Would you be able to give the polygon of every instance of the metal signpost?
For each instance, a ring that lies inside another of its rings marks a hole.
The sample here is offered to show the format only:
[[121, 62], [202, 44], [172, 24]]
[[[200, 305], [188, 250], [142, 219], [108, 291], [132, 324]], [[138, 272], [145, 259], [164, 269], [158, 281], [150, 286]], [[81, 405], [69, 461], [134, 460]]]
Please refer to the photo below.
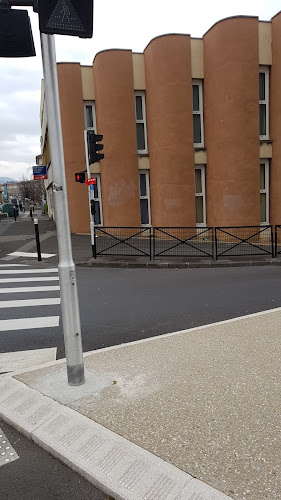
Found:
[[[91, 185], [90, 183], [86, 181], [86, 182], [88, 186], [89, 209], [90, 213], [90, 230], [91, 236], [92, 256], [95, 257], [95, 252], [96, 254], [95, 247], [95, 240], [94, 225], [95, 227], [94, 215], [91, 202], [92, 201], [91, 194], [92, 190], [91, 189]], [[88, 180], [91, 178], [89, 161], [88, 146], [87, 134], [87, 130], [84, 130], [85, 151], [86, 153], [86, 164]]]
[[[68, 384], [75, 386], [83, 384], [85, 381], [79, 308], [75, 267], [72, 256], [71, 239], [68, 209], [62, 136], [56, 62], [54, 35], [44, 33], [53, 33], [79, 36], [85, 38], [92, 38], [93, 16], [93, 0], [60, 0], [49, 2], [39, 0], [39, 17], [45, 92], [48, 120], [48, 128], [50, 144], [50, 153], [53, 172], [53, 184], [59, 255], [59, 270], [61, 294], [61, 301], [67, 369]], [[1, 47], [5, 46], [9, 34], [4, 28], [1, 32], [1, 26], [5, 26], [5, 19], [12, 18], [10, 6], [14, 5], [21, 6], [32, 6], [34, 11], [38, 12], [38, 4], [36, 0], [0, 0], [0, 37]], [[32, 34], [30, 29], [29, 49], [25, 51], [23, 47], [13, 45], [0, 54], [3, 57], [22, 57], [36, 55], [32, 48]], [[16, 26], [11, 23], [11, 32], [15, 36]], [[28, 31], [26, 23], [24, 32]]]

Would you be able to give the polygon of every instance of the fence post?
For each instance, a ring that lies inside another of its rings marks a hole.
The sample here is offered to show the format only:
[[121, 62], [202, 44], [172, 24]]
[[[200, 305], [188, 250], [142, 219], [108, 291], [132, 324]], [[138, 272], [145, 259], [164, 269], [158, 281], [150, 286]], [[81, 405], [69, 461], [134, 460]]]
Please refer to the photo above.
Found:
[[[277, 258], [277, 245], [278, 247], [277, 242], [277, 227], [275, 224], [274, 236], [275, 240], [274, 243], [274, 247], [275, 253], [273, 257]], [[273, 233], [273, 228], [272, 230], [272, 235]], [[272, 246], [273, 248], [273, 244], [272, 242]]]
[[92, 253], [94, 258], [96, 259], [97, 255], [96, 248], [96, 228], [94, 227], [93, 235], [93, 239], [94, 241], [92, 247]]
[[216, 228], [212, 227], [212, 259], [213, 261], [217, 260], [217, 243]]

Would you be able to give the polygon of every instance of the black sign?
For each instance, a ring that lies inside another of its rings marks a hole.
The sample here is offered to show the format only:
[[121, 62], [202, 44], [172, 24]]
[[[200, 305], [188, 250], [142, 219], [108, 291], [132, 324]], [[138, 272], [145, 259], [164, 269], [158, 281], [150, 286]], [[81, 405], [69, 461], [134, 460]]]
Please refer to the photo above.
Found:
[[76, 36], [83, 38], [91, 38], [93, 33], [93, 0], [38, 0], [39, 12], [39, 28], [42, 33], [51, 34], [56, 34]]
[[18, 10], [7, 8], [0, 8], [0, 57], [6, 57], [10, 58], [15, 57], [27, 57], [36, 55], [34, 45], [28, 12], [24, 10]]

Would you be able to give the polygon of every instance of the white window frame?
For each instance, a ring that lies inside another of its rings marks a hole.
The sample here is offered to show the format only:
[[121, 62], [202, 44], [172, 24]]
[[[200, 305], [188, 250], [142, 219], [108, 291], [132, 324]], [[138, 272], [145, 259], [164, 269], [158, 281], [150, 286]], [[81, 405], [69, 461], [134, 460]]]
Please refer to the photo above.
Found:
[[[196, 221], [196, 227], [206, 227], [206, 198], [205, 179], [206, 178], [205, 173], [206, 169], [206, 165], [195, 165], [194, 173], [195, 193], [195, 197], [202, 197], [203, 199], [203, 223], [197, 223]], [[195, 170], [200, 170], [201, 172], [201, 176], [202, 192], [200, 193], [196, 193], [195, 171]]]
[[263, 164], [265, 168], [265, 189], [260, 189], [260, 194], [266, 193], [266, 221], [264, 222], [260, 222], [260, 226], [269, 225], [269, 160], [267, 159], [261, 159], [260, 162], [260, 166]]
[[260, 100], [259, 98], [259, 104], [265, 104], [266, 106], [266, 134], [264, 135], [260, 135], [260, 139], [263, 140], [269, 140], [269, 68], [265, 66], [260, 66], [259, 71], [259, 73], [261, 73], [265, 74], [265, 100]]
[[[137, 149], [137, 153], [140, 154], [148, 154], [147, 139], [147, 135], [146, 118], [146, 114], [145, 95], [145, 91], [136, 91], [134, 92], [135, 110], [135, 114], [136, 124], [139, 123], [143, 123], [144, 125], [144, 135], [145, 145], [145, 149], [141, 150]], [[136, 96], [140, 96], [142, 100], [142, 105], [143, 119], [141, 120], [137, 120], [136, 107]]]
[[[83, 101], [84, 115], [84, 120], [85, 130], [94, 130], [95, 132], [97, 131], [96, 120], [96, 114], [95, 105], [95, 101]], [[87, 127], [86, 118], [86, 107], [91, 105], [92, 109], [93, 127]]]
[[[204, 147], [204, 138], [203, 109], [203, 81], [201, 80], [192, 80], [192, 86], [194, 85], [198, 85], [199, 87], [199, 111], [193, 110], [193, 115], [198, 114], [196, 115], [200, 115], [201, 135], [201, 142], [199, 143], [194, 143], [194, 148]], [[193, 107], [193, 95], [192, 96], [192, 109]], [[193, 94], [193, 89], [192, 88], [192, 92]]]
[[[139, 188], [140, 200], [143, 199], [147, 199], [148, 201], [148, 214], [149, 220], [148, 224], [142, 224], [141, 222], [141, 226], [146, 227], [150, 227], [151, 225], [151, 213], [150, 198], [150, 194], [149, 175], [149, 170], [141, 170], [141, 169], [138, 171], [139, 175]], [[141, 196], [140, 189], [140, 174], [145, 174], [146, 178], [146, 196]]]
[[97, 180], [97, 184], [98, 192], [99, 196], [97, 198], [93, 198], [94, 200], [99, 202], [100, 212], [100, 217], [101, 221], [100, 224], [95, 224], [96, 227], [103, 226], [103, 215], [102, 204], [101, 185], [100, 173], [91, 173], [91, 176], [96, 178]]

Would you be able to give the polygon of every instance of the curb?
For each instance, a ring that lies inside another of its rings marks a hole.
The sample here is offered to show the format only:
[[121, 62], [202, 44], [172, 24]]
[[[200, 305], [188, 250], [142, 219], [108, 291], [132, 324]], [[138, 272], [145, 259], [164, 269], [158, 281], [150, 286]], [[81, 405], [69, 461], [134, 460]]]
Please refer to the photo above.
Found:
[[204, 500], [226, 500], [230, 497], [184, 472], [124, 438], [71, 409], [57, 402], [11, 377], [5, 377], [0, 383], [0, 415], [2, 419], [85, 478], [99, 489], [111, 496], [116, 500], [192, 500], [196, 498]]
[[137, 261], [104, 261], [96, 260], [91, 258], [87, 261], [76, 262], [76, 266], [83, 267], [110, 268], [135, 268], [158, 269], [182, 269], [205, 268], [218, 268], [241, 267], [281, 266], [281, 260], [276, 259], [251, 261], [215, 261], [193, 262], [163, 262], [147, 261], [143, 262]]

